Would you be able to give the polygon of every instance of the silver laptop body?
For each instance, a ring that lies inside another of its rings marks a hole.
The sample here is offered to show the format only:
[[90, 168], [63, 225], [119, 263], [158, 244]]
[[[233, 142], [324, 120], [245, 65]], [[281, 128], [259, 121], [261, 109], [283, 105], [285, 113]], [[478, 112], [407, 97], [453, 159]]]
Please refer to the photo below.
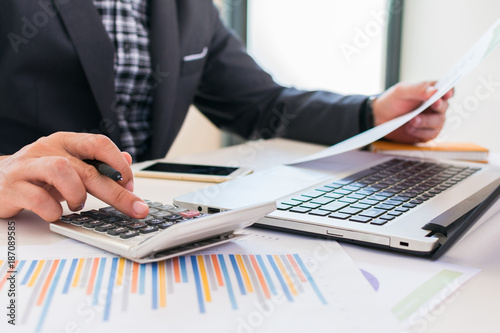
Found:
[[[486, 164], [441, 160], [414, 159], [360, 151], [350, 151], [318, 162], [294, 166], [284, 165], [180, 196], [174, 199], [174, 203], [203, 212], [225, 210], [262, 201], [275, 200], [279, 209], [259, 220], [257, 225], [288, 231], [312, 234], [426, 256], [433, 253], [446, 242], [456, 226], [455, 221], [470, 212], [491, 194], [500, 183], [500, 169]], [[403, 181], [415, 178], [427, 164], [435, 171], [442, 170], [427, 185], [439, 182], [435, 187], [414, 185], [415, 191]], [[394, 164], [416, 166], [397, 177], [399, 170]], [[392, 183], [377, 176], [381, 170], [400, 182]], [[317, 204], [327, 202], [327, 215]], [[380, 183], [378, 192], [370, 192], [375, 186]], [[344, 212], [358, 212], [346, 218]], [[407, 188], [398, 192], [397, 184], [404, 184], [398, 188]], [[385, 200], [371, 200], [384, 198], [381, 191], [385, 192]], [[295, 202], [304, 199], [304, 204]], [[333, 188], [330, 192], [329, 183]], [[410, 197], [404, 198], [407, 193]]]

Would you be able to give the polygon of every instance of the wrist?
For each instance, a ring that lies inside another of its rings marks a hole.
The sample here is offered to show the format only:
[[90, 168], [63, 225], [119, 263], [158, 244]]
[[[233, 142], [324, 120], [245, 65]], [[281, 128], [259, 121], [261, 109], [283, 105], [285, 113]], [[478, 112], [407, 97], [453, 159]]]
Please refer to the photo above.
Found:
[[388, 120], [385, 120], [381, 119], [382, 113], [382, 111], [380, 109], [380, 100], [379, 96], [373, 96], [373, 98], [371, 102], [372, 113], [373, 119], [373, 125], [376, 126], [378, 126]]

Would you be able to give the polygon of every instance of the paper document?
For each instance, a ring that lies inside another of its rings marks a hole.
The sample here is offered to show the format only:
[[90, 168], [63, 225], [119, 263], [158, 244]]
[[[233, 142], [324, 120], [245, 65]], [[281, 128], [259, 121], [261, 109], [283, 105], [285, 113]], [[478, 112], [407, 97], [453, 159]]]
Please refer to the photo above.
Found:
[[456, 85], [457, 82], [485, 59], [500, 43], [500, 18], [492, 25], [444, 76], [437, 82], [435, 86], [438, 90], [432, 97], [415, 110], [350, 138], [317, 153], [295, 161], [288, 165], [297, 165], [306, 162], [320, 159], [334, 155], [363, 147], [375, 141], [380, 139], [403, 125], [437, 101]]
[[[336, 242], [258, 230], [245, 230], [249, 234], [246, 238], [210, 249], [164, 261], [147, 264], [139, 264], [111, 255], [103, 253], [73, 257], [61, 248], [62, 244], [27, 246], [16, 262], [16, 328], [8, 324], [6, 319], [0, 320], [0, 332], [62, 332], [71, 330], [75, 332], [154, 331], [161, 327], [166, 331], [179, 332], [304, 332], [331, 332], [333, 317], [335, 330], [342, 332], [366, 332], [370, 331], [401, 332], [402, 327], [391, 313], [379, 300], [375, 292], [349, 257]], [[0, 258], [0, 304], [7, 304], [7, 290], [11, 285], [6, 279], [8, 268], [7, 261]], [[56, 253], [51, 248], [59, 248], [59, 256], [51, 256]]]
[[342, 244], [343, 249], [351, 256], [376, 291], [381, 301], [391, 308], [391, 312], [405, 328], [405, 332], [423, 332], [425, 327], [432, 321], [436, 320], [443, 311], [444, 307], [451, 302], [459, 289], [475, 276], [480, 273], [479, 269], [452, 264], [441, 261], [431, 261], [426, 259], [409, 257], [404, 255], [389, 255], [380, 251], [370, 251], [355, 245], [347, 244]]

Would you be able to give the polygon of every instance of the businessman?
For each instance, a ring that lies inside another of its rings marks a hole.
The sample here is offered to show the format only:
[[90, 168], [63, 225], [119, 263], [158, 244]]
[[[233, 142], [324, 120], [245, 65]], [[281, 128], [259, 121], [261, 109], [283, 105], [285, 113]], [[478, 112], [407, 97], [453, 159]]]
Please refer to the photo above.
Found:
[[[210, 0], [28, 0], [24, 1], [6, 0], [0, 3], [0, 154], [0, 218], [12, 217], [24, 209], [33, 211], [49, 222], [57, 220], [63, 212], [60, 202], [65, 201], [71, 210], [82, 209], [88, 192], [132, 217], [141, 218], [148, 214], [148, 206], [133, 193], [133, 177], [129, 166], [131, 162], [164, 157], [181, 127], [189, 106], [193, 104], [219, 128], [250, 139], [280, 137], [331, 145], [414, 109], [436, 92], [432, 82], [397, 84], [374, 99], [358, 95], [345, 96], [325, 91], [303, 91], [278, 85], [247, 54], [239, 41], [224, 26]], [[403, 142], [427, 141], [437, 136], [444, 123], [448, 100], [454, 93], [450, 91], [427, 110], [391, 134], [386, 138]], [[82, 159], [101, 160], [121, 172], [123, 179], [117, 182], [101, 175]]]

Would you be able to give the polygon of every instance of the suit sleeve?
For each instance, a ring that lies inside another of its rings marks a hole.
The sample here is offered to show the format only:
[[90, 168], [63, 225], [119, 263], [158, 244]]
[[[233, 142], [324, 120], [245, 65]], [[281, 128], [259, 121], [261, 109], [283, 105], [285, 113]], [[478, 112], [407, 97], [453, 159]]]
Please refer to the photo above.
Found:
[[366, 120], [368, 118], [365, 110], [366, 96], [351, 95], [347, 96], [325, 91], [303, 91], [278, 85], [269, 74], [262, 70], [246, 52], [242, 44], [220, 21], [217, 11], [213, 9], [211, 22], [212, 36], [209, 52], [203, 75], [193, 102], [204, 115], [220, 128], [248, 139], [280, 137], [329, 145], [342, 141], [370, 127]]

